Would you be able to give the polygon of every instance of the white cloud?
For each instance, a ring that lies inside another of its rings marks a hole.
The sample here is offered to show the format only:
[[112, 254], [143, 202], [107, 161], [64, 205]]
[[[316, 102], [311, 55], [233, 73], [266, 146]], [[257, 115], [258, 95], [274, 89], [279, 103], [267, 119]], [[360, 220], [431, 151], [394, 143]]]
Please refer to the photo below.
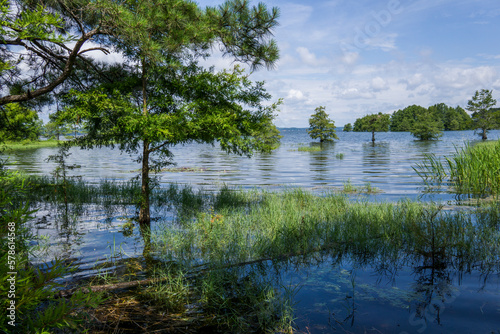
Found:
[[341, 61], [347, 65], [352, 65], [356, 63], [359, 58], [359, 53], [357, 52], [344, 52], [342, 58], [341, 56]]
[[328, 60], [323, 58], [322, 59], [318, 59], [314, 53], [310, 52], [307, 48], [303, 47], [299, 47], [295, 50], [299, 55], [301, 61], [306, 64], [313, 67], [326, 65], [328, 62]]
[[397, 49], [396, 44], [396, 39], [398, 35], [394, 33], [390, 33], [392, 34], [381, 34], [369, 39], [366, 39], [365, 43], [369, 50], [370, 49], [380, 49], [383, 51], [391, 51]]
[[304, 100], [305, 98], [304, 94], [299, 90], [291, 89], [290, 89], [286, 98], [286, 99], [299, 100]]
[[378, 92], [389, 89], [386, 81], [380, 77], [376, 77], [372, 79], [371, 84], [371, 88], [374, 92]]

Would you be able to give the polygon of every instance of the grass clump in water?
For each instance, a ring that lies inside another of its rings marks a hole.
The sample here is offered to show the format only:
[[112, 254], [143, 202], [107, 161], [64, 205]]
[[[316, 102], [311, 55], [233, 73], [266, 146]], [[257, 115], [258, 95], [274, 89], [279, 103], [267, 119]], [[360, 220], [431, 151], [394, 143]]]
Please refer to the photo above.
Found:
[[376, 187], [372, 187], [370, 182], [366, 182], [364, 186], [359, 186], [353, 185], [349, 178], [345, 183], [344, 181], [343, 187], [340, 191], [341, 193], [348, 194], [372, 194], [379, 193], [382, 191]]
[[321, 146], [316, 145], [314, 146], [299, 146], [297, 150], [301, 152], [318, 152], [322, 150]]
[[426, 155], [422, 163], [416, 165], [414, 169], [428, 186], [436, 184], [439, 185], [444, 181], [449, 185], [453, 187], [455, 192], [459, 194], [476, 195], [500, 194], [500, 171], [497, 166], [500, 166], [500, 141], [497, 142], [472, 146], [468, 144], [463, 148], [457, 148], [455, 154], [450, 157], [445, 157], [445, 162], [434, 155]]

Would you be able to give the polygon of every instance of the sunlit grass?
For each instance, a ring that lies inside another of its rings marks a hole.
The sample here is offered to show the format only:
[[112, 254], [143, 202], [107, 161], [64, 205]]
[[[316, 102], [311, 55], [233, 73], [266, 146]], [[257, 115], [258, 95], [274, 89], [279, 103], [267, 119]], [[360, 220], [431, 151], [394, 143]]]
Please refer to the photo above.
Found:
[[444, 157], [444, 164], [441, 158], [431, 155], [427, 155], [422, 163], [415, 166], [414, 169], [427, 185], [446, 183], [453, 187], [453, 191], [459, 194], [476, 195], [480, 195], [499, 194], [500, 192], [500, 158], [500, 141], [477, 144], [473, 146], [467, 145], [463, 148], [457, 148], [455, 154], [450, 157]]
[[41, 140], [39, 141], [17, 141], [15, 142], [9, 141], [2, 143], [0, 143], [0, 149], [5, 149], [6, 151], [13, 150], [25, 150], [43, 148], [53, 147], [57, 147], [58, 145], [61, 141], [53, 140]]

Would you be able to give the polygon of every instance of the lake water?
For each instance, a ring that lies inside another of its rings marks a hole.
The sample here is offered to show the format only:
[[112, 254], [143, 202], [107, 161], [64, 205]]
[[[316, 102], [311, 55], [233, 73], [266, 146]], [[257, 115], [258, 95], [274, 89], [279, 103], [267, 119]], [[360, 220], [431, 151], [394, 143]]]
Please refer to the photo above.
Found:
[[[381, 275], [376, 263], [362, 264], [347, 258], [339, 262], [328, 257], [309, 265], [283, 271], [283, 280], [299, 288], [295, 297], [297, 326], [304, 333], [330, 333], [334, 332], [365, 333], [500, 333], [500, 282], [498, 272], [487, 274], [477, 271], [464, 273], [452, 268], [442, 268], [438, 270], [417, 270], [421, 264], [395, 263]], [[277, 190], [287, 187], [302, 187], [319, 193], [330, 189], [341, 188], [348, 179], [353, 185], [362, 186], [368, 183], [382, 191], [368, 197], [371, 201], [395, 201], [405, 198], [427, 201], [431, 200], [454, 204], [457, 198], [450, 193], [425, 194], [422, 182], [412, 168], [425, 154], [433, 153], [439, 156], [450, 155], [467, 142], [476, 143], [479, 138], [473, 131], [445, 132], [440, 141], [417, 142], [409, 133], [377, 133], [375, 145], [371, 144], [371, 133], [346, 133], [336, 130], [340, 140], [323, 146], [321, 151], [311, 152], [297, 151], [300, 146], [314, 146], [304, 129], [280, 129], [283, 136], [281, 147], [269, 154], [257, 154], [249, 158], [222, 153], [216, 146], [192, 144], [172, 148], [177, 168], [191, 168], [180, 172], [162, 172], [160, 181], [163, 186], [173, 182], [213, 191], [224, 184], [245, 189], [258, 188]], [[90, 215], [74, 218], [74, 223], [63, 223], [56, 221], [53, 211], [41, 209], [36, 222], [38, 234], [47, 236], [57, 253], [77, 261], [82, 269], [75, 275], [85, 277], [98, 273], [93, 265], [108, 262], [115, 254], [124, 259], [142, 256], [142, 242], [137, 229], [131, 237], [120, 231], [125, 218], [118, 214], [110, 217], [104, 210], [95, 211]], [[129, 156], [111, 148], [87, 150], [72, 149], [68, 163], [80, 165], [73, 173], [93, 183], [102, 179], [128, 180], [136, 175], [139, 165]], [[34, 174], [50, 174], [56, 165], [44, 161], [48, 156], [57, 152], [55, 148], [10, 152], [8, 166]], [[500, 139], [500, 130], [489, 132], [489, 139]], [[387, 270], [394, 273], [388, 276]]]
[[[300, 187], [308, 189], [323, 191], [329, 188], [340, 187], [349, 179], [353, 185], [361, 186], [369, 182], [371, 186], [379, 188], [382, 192], [376, 196], [378, 200], [394, 201], [403, 198], [417, 199], [422, 193], [422, 182], [412, 168], [426, 153], [433, 153], [439, 156], [450, 155], [455, 151], [455, 147], [462, 147], [467, 142], [474, 143], [479, 141], [479, 137], [472, 131], [446, 131], [440, 141], [417, 142], [409, 132], [392, 133], [377, 133], [375, 145], [371, 143], [371, 133], [344, 132], [336, 130], [340, 140], [329, 144], [324, 144], [321, 151], [309, 152], [296, 150], [302, 146], [313, 146], [319, 143], [312, 143], [305, 129], [288, 128], [280, 129], [283, 136], [281, 146], [275, 151], [269, 154], [256, 154], [251, 158], [226, 154], [216, 146], [197, 144], [173, 147], [174, 161], [177, 168], [193, 168], [185, 172], [164, 172], [160, 174], [162, 184], [172, 183], [189, 184], [195, 188], [215, 189], [225, 184], [246, 189], [254, 187], [276, 189], [287, 187]], [[102, 179], [127, 180], [136, 175], [140, 166], [129, 156], [116, 149], [106, 148], [90, 150], [82, 150], [72, 147], [68, 163], [82, 166], [73, 171], [73, 175], [81, 175], [85, 180], [96, 181]], [[35, 174], [50, 174], [54, 169], [56, 164], [44, 162], [48, 156], [56, 153], [57, 148], [43, 148], [35, 150], [26, 150], [15, 152], [9, 155], [9, 166]], [[500, 138], [500, 130], [494, 130], [487, 135], [493, 140]], [[451, 196], [440, 196], [436, 200], [453, 200]]]

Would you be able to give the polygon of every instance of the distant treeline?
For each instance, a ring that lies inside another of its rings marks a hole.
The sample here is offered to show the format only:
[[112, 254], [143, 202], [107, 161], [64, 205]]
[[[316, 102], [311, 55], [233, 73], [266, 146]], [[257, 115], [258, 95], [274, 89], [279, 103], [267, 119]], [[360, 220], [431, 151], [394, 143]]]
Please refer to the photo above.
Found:
[[[396, 111], [392, 115], [386, 114], [382, 114], [387, 121], [385, 122], [388, 126], [390, 131], [412, 131], [418, 123], [425, 119], [432, 122], [437, 125], [438, 129], [446, 131], [469, 130], [474, 129], [474, 124], [472, 118], [464, 109], [459, 106], [454, 108], [442, 103], [425, 108], [417, 105], [412, 105]], [[374, 121], [368, 115], [357, 119], [352, 127], [352, 131], [362, 132], [371, 130], [367, 123]], [[496, 128], [498, 128], [500, 121], [500, 108], [495, 108], [491, 109], [496, 115]], [[378, 131], [387, 131], [385, 128]], [[350, 124], [346, 125], [350, 129]]]

